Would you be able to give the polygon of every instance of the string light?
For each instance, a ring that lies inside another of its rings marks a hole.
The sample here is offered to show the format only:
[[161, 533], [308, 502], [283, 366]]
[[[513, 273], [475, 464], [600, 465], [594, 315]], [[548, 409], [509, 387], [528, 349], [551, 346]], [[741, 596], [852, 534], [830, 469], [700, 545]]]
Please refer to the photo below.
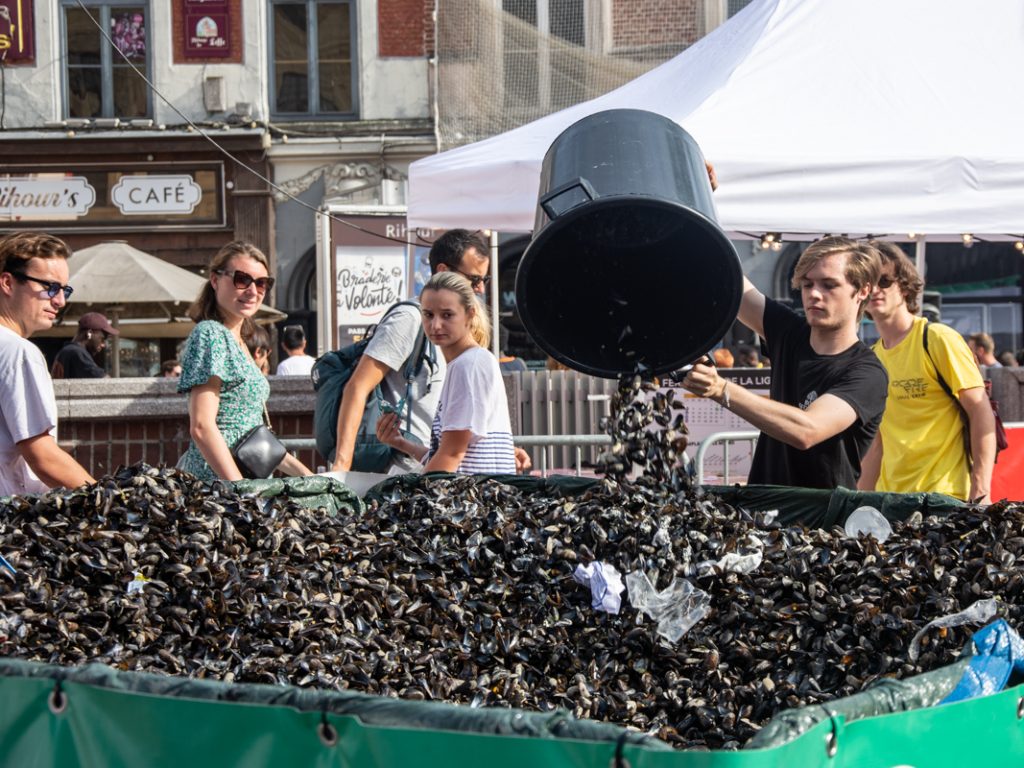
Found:
[[1024, 240], [1017, 240], [1014, 244], [1014, 248], [1019, 251], [1024, 252]]
[[964, 233], [962, 236], [962, 241], [965, 248], [969, 248], [973, 246], [974, 242], [974, 238], [972, 234], [968, 233]]
[[781, 250], [782, 244], [782, 238], [781, 233], [777, 233], [767, 232], [761, 236], [760, 246], [762, 250], [766, 250], [771, 249], [775, 251]]
[[914, 232], [908, 232], [908, 239], [912, 241], [916, 240], [918, 236], [918, 233]]

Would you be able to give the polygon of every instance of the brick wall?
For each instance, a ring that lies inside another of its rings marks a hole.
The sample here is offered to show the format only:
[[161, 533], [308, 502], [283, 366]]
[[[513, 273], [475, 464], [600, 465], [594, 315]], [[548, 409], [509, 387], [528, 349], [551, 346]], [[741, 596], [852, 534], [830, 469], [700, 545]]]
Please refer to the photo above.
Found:
[[380, 57], [421, 57], [427, 55], [427, 50], [433, 49], [433, 25], [432, 20], [433, 0], [378, 0], [378, 52]]
[[700, 0], [614, 0], [612, 7], [612, 49], [639, 49], [667, 45], [678, 45], [681, 50], [698, 39], [700, 34], [699, 14], [702, 8]]

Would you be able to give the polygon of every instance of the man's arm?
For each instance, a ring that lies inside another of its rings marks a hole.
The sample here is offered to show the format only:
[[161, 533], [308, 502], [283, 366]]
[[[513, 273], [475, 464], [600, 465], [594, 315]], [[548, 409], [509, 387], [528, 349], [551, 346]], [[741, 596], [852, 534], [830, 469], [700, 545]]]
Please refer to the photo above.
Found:
[[875, 491], [880, 473], [880, 468], [883, 456], [883, 446], [880, 433], [876, 433], [871, 445], [861, 461], [861, 474], [857, 483], [857, 490], [866, 491]]
[[356, 437], [369, 396], [392, 369], [383, 363], [364, 353], [343, 390], [337, 421], [335, 457], [331, 467], [331, 471], [350, 471], [352, 462]]
[[759, 337], [764, 338], [764, 317], [766, 302], [765, 296], [744, 276], [743, 283], [743, 293], [737, 318], [745, 325], [756, 333]]
[[21, 455], [38, 478], [49, 487], [54, 488], [58, 487], [75, 488], [85, 484], [91, 484], [96, 481], [73, 457], [60, 448], [50, 433], [46, 432], [16, 444]]
[[990, 504], [991, 482], [996, 452], [995, 421], [989, 400], [983, 386], [959, 390], [960, 403], [968, 417], [972, 456], [972, 464], [970, 482], [969, 501], [979, 501], [984, 504]]
[[698, 364], [687, 374], [681, 386], [698, 395], [711, 398], [724, 404], [726, 389], [729, 397], [729, 409], [749, 422], [765, 434], [797, 449], [806, 450], [840, 433], [854, 423], [858, 417], [853, 407], [843, 399], [827, 393], [819, 397], [805, 410], [754, 394], [739, 386], [730, 386], [727, 380], [720, 377], [714, 367]]

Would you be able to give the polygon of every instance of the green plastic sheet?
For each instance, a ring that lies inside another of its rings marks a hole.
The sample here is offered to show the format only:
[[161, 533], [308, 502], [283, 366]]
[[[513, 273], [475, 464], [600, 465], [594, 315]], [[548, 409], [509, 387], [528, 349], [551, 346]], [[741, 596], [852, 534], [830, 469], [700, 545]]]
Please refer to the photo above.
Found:
[[[959, 703], [850, 720], [840, 702], [818, 723], [780, 746], [731, 752], [674, 752], [657, 742], [613, 726], [591, 723], [592, 731], [566, 732], [524, 725], [519, 731], [487, 726], [490, 721], [515, 724], [538, 716], [506, 710], [478, 710], [475, 730], [456, 730], [459, 706], [383, 701], [395, 709], [382, 719], [371, 701], [360, 712], [358, 700], [377, 698], [353, 694], [341, 713], [331, 706], [305, 708], [312, 700], [321, 705], [340, 693], [310, 692], [292, 699], [295, 690], [282, 686], [235, 685], [196, 681], [87, 667], [75, 669], [0, 659], [0, 751], [4, 765], [42, 767], [186, 766], [190, 768], [255, 768], [289, 766], [374, 766], [378, 768], [478, 768], [573, 768], [772, 768], [795, 765], [804, 768], [891, 768], [898, 765], [961, 768], [964, 764], [1005, 763], [1024, 753], [1024, 723], [1018, 715], [1021, 688]], [[450, 721], [403, 720], [401, 706], [453, 713]]]
[[362, 499], [350, 488], [334, 478], [320, 475], [314, 475], [303, 477], [292, 477], [242, 480], [232, 483], [233, 489], [240, 494], [251, 494], [268, 499], [286, 499], [304, 508], [325, 510], [328, 514], [335, 515], [341, 512], [360, 513], [365, 509]]

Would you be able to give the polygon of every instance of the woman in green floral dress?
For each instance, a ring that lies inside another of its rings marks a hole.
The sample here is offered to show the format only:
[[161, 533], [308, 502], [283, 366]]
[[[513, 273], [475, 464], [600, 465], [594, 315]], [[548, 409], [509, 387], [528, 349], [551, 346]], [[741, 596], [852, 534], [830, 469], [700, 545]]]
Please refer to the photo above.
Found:
[[[186, 342], [181, 361], [182, 369], [177, 391], [189, 394], [190, 444], [176, 466], [205, 480], [239, 480], [243, 477], [230, 451], [241, 436], [263, 421], [265, 404], [270, 394], [270, 384], [254, 362], [243, 339], [256, 328], [252, 319], [274, 281], [268, 275], [268, 261], [261, 251], [249, 243], [236, 241], [226, 245], [214, 256], [209, 268], [210, 277], [188, 313], [197, 324]], [[277, 469], [289, 475], [308, 475], [312, 472], [296, 458], [288, 453]]]

